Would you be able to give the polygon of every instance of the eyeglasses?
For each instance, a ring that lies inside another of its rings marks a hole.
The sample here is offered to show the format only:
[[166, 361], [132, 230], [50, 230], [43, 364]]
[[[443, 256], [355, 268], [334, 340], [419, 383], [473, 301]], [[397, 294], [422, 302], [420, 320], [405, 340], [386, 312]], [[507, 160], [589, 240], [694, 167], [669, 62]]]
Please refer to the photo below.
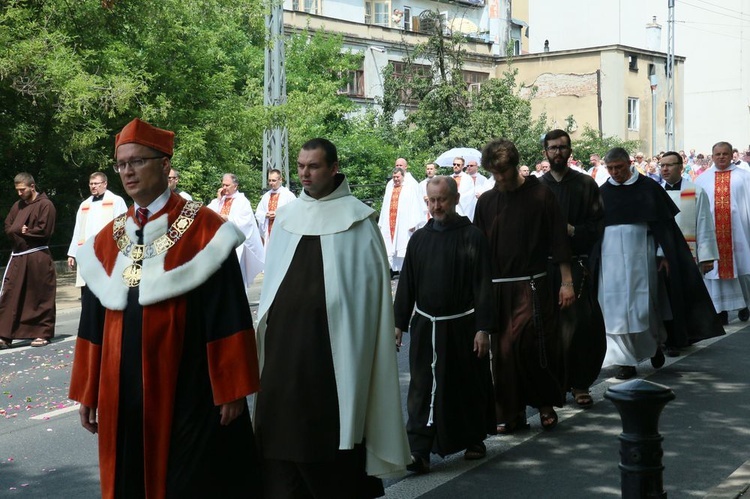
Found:
[[89, 182], [89, 187], [98, 186], [104, 183], [105, 182]]
[[554, 145], [556, 146], [547, 146], [545, 149], [549, 152], [554, 152], [556, 153], [561, 152], [565, 152], [569, 150], [570, 150], [570, 146], [562, 145], [558, 145], [560, 146]]
[[168, 179], [171, 180], [175, 180], [179, 178], [176, 176], [169, 176]]
[[119, 173], [124, 170], [129, 166], [136, 170], [140, 169], [145, 165], [148, 160], [159, 159], [166, 157], [167, 156], [161, 156], [141, 158], [135, 158], [128, 161], [118, 162], [113, 165], [113, 168], [115, 172]]
[[453, 166], [458, 166], [463, 167], [463, 164], [459, 163], [453, 163]]

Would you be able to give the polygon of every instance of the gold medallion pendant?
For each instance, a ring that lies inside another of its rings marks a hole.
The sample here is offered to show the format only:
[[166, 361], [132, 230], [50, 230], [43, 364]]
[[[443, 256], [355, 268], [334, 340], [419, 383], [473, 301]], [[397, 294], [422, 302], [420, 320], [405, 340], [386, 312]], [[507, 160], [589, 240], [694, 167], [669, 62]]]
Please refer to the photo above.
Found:
[[130, 265], [123, 270], [122, 276], [123, 280], [128, 287], [135, 287], [139, 285], [141, 279], [142, 269], [140, 263], [135, 262]]

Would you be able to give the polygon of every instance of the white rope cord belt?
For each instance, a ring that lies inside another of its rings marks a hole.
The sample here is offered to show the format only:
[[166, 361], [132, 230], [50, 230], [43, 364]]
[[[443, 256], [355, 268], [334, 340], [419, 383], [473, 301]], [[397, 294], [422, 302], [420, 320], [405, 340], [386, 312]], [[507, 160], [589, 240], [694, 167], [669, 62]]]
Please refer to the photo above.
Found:
[[2, 293], [6, 276], [11, 262], [14, 257], [30, 254], [35, 252], [49, 249], [49, 246], [40, 246], [23, 251], [19, 252], [12, 252], [10, 256], [4, 272], [2, 280], [0, 283], [0, 296], [2, 296]]
[[417, 307], [415, 307], [415, 311], [432, 322], [432, 329], [431, 333], [432, 337], [432, 350], [433, 356], [431, 365], [432, 377], [432, 388], [430, 402], [430, 408], [427, 426], [432, 426], [434, 413], [434, 403], [436, 391], [436, 377], [435, 373], [437, 358], [436, 345], [436, 322], [452, 320], [473, 314], [476, 309], [473, 308], [465, 312], [448, 316], [432, 316], [422, 311]]
[[527, 276], [508, 278], [500, 278], [492, 279], [492, 283], [498, 283], [515, 282], [526, 281], [539, 278], [547, 275], [547, 272], [545, 271], [532, 276]]

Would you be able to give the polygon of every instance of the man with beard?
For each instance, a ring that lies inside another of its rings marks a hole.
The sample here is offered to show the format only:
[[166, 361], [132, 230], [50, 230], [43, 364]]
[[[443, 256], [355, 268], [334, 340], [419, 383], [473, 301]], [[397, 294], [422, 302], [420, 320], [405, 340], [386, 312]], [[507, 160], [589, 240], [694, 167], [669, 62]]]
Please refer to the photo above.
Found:
[[456, 182], [451, 177], [439, 176], [429, 180], [427, 187], [429, 209], [432, 217], [425, 227], [417, 231], [409, 242], [394, 304], [397, 348], [401, 346], [402, 332], [409, 328], [411, 339], [409, 350], [410, 380], [407, 406], [409, 417], [407, 424], [412, 460], [407, 469], [419, 473], [428, 473], [431, 451], [443, 456], [466, 449], [465, 459], [480, 459], [487, 453], [483, 441], [487, 434], [495, 434], [495, 419], [488, 352], [490, 331], [494, 326], [491, 292], [489, 250], [485, 237], [467, 218], [456, 213], [459, 196]]
[[[567, 221], [567, 233], [573, 257], [571, 263], [574, 287], [577, 297], [575, 305], [560, 311], [560, 328], [567, 376], [564, 387], [570, 390], [577, 404], [583, 407], [591, 406], [593, 402], [588, 389], [598, 376], [606, 349], [606, 340], [603, 317], [596, 296], [592, 295], [588, 263], [588, 256], [592, 247], [603, 234], [603, 210], [598, 186], [593, 178], [586, 174], [573, 171], [567, 163], [572, 151], [570, 137], [567, 132], [557, 129], [546, 134], [543, 141], [545, 157], [550, 161], [551, 169], [539, 179], [552, 190], [560, 206], [562, 218]], [[550, 263], [550, 272], [554, 288], [558, 286], [561, 278], [558, 266]]]
[[[570, 265], [571, 257], [565, 223], [553, 193], [534, 176], [524, 177], [518, 172], [519, 156], [516, 146], [507, 139], [496, 139], [486, 145], [482, 153], [482, 167], [493, 174], [496, 187], [479, 197], [474, 224], [488, 237], [492, 262], [493, 292], [498, 325], [491, 341], [492, 362], [498, 433], [507, 434], [527, 426], [525, 409], [528, 404], [539, 409], [541, 424], [544, 429], [552, 429], [557, 425], [558, 417], [552, 406], [563, 406], [564, 396], [559, 336], [556, 325], [554, 295], [558, 296], [558, 304], [562, 309], [571, 306], [575, 300]], [[562, 281], [558, 292], [553, 292], [551, 280], [547, 274], [548, 258], [559, 265]]]
[[[671, 315], [674, 322], [674, 330], [681, 335], [675, 338], [674, 346], [680, 347], [704, 339], [724, 334], [716, 316], [699, 272], [683, 236], [674, 220], [678, 210], [664, 189], [650, 179], [640, 174], [630, 160], [627, 151], [621, 148], [612, 148], [604, 158], [611, 177], [601, 188], [605, 230], [603, 237], [592, 250], [592, 267], [597, 274], [592, 280], [598, 288], [598, 297], [604, 317], [607, 337], [607, 351], [603, 366], [618, 365], [617, 379], [628, 379], [636, 376], [636, 364], [650, 357], [653, 367], [658, 368], [664, 364], [664, 355], [660, 347], [667, 337], [663, 322]], [[669, 275], [669, 300], [665, 301], [659, 297], [657, 267]], [[657, 264], [657, 245], [661, 248], [664, 258]]]
[[9, 348], [14, 339], [32, 339], [31, 346], [38, 347], [47, 345], [54, 336], [56, 311], [55, 305], [56, 287], [56, 276], [54, 264], [48, 245], [55, 227], [56, 209], [45, 193], [37, 192], [33, 176], [24, 172], [16, 175], [14, 179], [15, 189], [20, 199], [11, 207], [4, 224], [5, 234], [11, 241], [12, 252], [0, 284], [0, 350]]

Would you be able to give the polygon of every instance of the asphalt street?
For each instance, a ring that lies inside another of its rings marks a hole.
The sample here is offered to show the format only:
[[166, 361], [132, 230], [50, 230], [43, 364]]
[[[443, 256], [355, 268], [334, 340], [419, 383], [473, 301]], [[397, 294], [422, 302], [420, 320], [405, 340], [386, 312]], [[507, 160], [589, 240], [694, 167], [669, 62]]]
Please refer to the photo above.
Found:
[[[567, 406], [559, 411], [560, 425], [551, 432], [542, 431], [536, 411], [527, 411], [532, 429], [509, 436], [488, 438], [488, 458], [478, 461], [465, 461], [460, 453], [443, 459], [433, 455], [431, 473], [420, 476], [409, 475], [385, 481], [387, 498], [497, 498], [603, 498], [620, 496], [619, 448], [620, 418], [613, 404], [602, 397], [607, 388], [615, 383], [614, 369], [604, 369], [592, 390], [595, 403], [591, 409], [579, 409], [569, 397]], [[67, 397], [78, 319], [77, 291], [71, 285], [64, 275], [58, 290], [58, 316], [55, 342], [44, 348], [32, 348], [22, 343], [0, 353], [0, 497], [61, 498], [93, 498], [100, 497], [96, 437], [81, 428], [76, 407]], [[734, 318], [727, 330], [729, 335], [694, 346], [656, 371], [647, 363], [639, 367], [639, 377], [670, 387], [677, 397], [662, 412], [660, 430], [664, 440], [664, 482], [669, 498], [718, 497], [737, 498], [750, 482], [750, 432], [747, 416], [750, 412], [750, 375], [746, 356], [750, 349], [750, 327]], [[408, 387], [408, 334], [398, 359], [403, 401]], [[259, 282], [250, 292], [251, 304], [256, 304]]]

